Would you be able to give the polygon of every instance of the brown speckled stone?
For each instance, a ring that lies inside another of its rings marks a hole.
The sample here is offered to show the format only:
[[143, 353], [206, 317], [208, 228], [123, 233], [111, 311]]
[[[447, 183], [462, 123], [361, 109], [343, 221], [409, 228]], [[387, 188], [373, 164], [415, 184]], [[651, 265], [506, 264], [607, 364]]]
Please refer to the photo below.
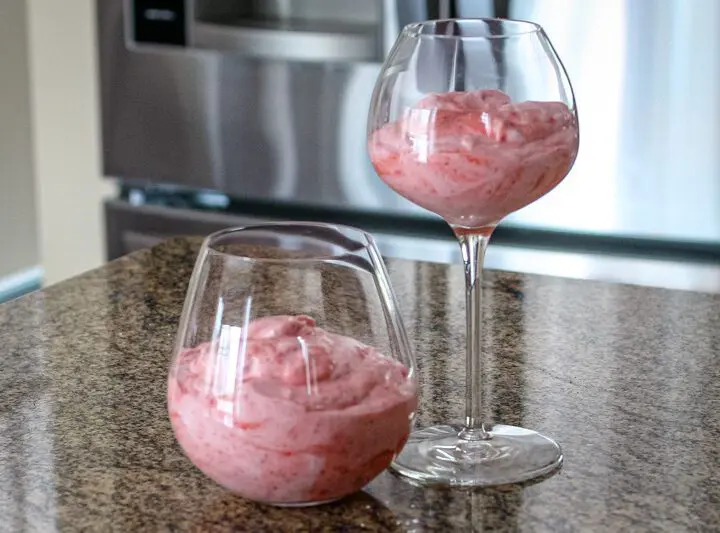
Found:
[[[191, 465], [174, 441], [166, 411], [166, 373], [181, 306], [199, 242], [180, 239], [122, 259], [104, 267], [0, 307], [0, 531], [114, 531], [373, 532], [477, 531], [526, 532], [600, 531], [671, 532], [720, 530], [720, 296], [493, 272], [486, 280], [487, 349], [493, 354], [492, 384], [496, 419], [538, 429], [558, 439], [567, 457], [561, 472], [537, 484], [474, 492], [417, 488], [385, 472], [362, 493], [336, 504], [310, 509], [281, 509], [257, 505], [225, 492]], [[392, 260], [392, 279], [423, 370], [421, 421], [442, 421], [462, 415], [463, 395], [464, 300], [461, 268]]]

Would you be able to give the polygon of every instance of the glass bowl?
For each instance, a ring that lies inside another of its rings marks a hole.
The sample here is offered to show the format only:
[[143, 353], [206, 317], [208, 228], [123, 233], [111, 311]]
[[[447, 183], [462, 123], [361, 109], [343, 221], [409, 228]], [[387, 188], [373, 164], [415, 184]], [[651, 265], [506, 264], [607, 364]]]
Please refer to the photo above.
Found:
[[416, 367], [383, 261], [370, 235], [354, 228], [318, 223], [274, 223], [221, 231], [204, 239], [186, 296], [169, 377], [168, 406], [175, 437], [192, 463], [215, 482], [248, 499], [279, 505], [300, 506], [325, 503], [356, 492], [382, 472], [402, 449], [411, 430], [417, 403]]

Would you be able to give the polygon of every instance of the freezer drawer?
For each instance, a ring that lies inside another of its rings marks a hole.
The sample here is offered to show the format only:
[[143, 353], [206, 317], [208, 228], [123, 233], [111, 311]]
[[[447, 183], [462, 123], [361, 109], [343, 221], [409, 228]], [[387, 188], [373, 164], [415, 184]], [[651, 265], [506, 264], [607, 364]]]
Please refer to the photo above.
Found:
[[109, 200], [105, 204], [107, 251], [108, 261], [138, 250], [151, 247], [168, 238], [193, 235], [203, 236], [225, 228], [272, 221], [267, 219], [250, 216], [230, 215], [186, 209], [151, 205], [134, 205], [121, 200]]
[[[266, 222], [289, 220], [285, 218], [273, 218], [250, 215], [217, 213], [190, 209], [152, 205], [134, 205], [126, 201], [116, 199], [105, 202], [107, 254], [109, 260], [141, 249], [151, 247], [160, 242], [171, 237], [192, 235], [203, 236], [222, 229]], [[432, 237], [405, 236], [394, 233], [395, 228], [389, 226], [384, 229], [371, 231], [383, 256], [457, 264], [461, 261], [459, 248], [453, 239], [443, 239]], [[348, 225], [354, 225], [349, 219]]]

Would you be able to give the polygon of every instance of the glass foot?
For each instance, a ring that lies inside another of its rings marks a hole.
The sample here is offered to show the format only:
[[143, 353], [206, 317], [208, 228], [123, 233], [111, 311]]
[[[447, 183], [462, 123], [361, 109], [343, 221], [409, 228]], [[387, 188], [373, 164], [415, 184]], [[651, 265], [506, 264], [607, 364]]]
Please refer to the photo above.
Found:
[[402, 451], [392, 464], [391, 469], [418, 482], [425, 484], [477, 487], [518, 483], [549, 474], [562, 464], [563, 456], [559, 445], [552, 440], [534, 431], [512, 426], [495, 425], [489, 433], [490, 438], [473, 440], [461, 438], [462, 426], [441, 425], [414, 431]]
[[300, 508], [318, 506], [328, 504], [343, 499], [342, 498], [334, 498], [326, 500], [318, 501], [314, 501], [294, 503], [284, 503], [268, 502], [268, 504], [276, 507], [287, 508]]

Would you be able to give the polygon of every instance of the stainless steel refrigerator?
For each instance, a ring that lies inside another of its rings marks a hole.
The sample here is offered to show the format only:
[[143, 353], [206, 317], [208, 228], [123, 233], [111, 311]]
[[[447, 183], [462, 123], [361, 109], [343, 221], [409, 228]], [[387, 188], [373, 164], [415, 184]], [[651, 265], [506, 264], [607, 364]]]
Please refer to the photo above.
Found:
[[[568, 70], [576, 91], [581, 125], [581, 150], [574, 170], [554, 192], [504, 221], [494, 238], [501, 245], [577, 254], [599, 254], [702, 263], [720, 263], [720, 105], [720, 3], [715, 0], [434, 0], [97, 0], [104, 175], [120, 183], [120, 194], [105, 204], [110, 259], [171, 235], [202, 234], [224, 227], [265, 220], [316, 219], [360, 225], [378, 234], [383, 251], [391, 255], [459, 262], [459, 252], [442, 220], [400, 198], [376, 177], [365, 152], [365, 121], [372, 89], [382, 62], [402, 25], [412, 21], [442, 17], [508, 16], [534, 20], [544, 25]], [[504, 260], [490, 249], [489, 266], [523, 269], [532, 259]], [[568, 261], [557, 255], [550, 273], [573, 275]]]

